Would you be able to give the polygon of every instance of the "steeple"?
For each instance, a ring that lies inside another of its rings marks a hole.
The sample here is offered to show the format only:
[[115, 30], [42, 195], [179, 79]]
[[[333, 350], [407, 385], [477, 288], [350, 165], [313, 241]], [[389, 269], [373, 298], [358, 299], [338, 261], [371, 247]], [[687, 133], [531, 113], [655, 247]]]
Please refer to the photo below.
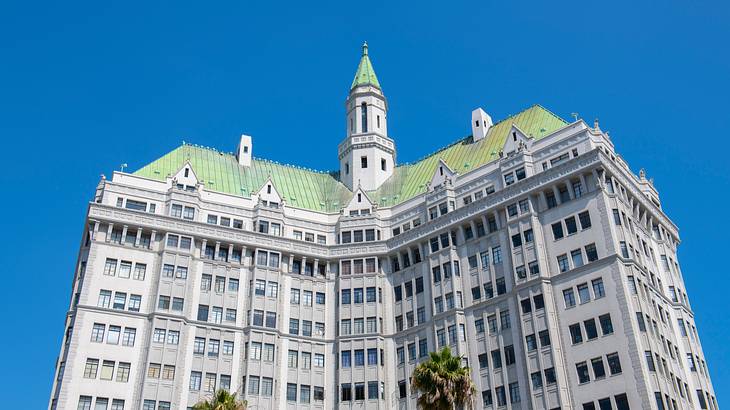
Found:
[[362, 53], [358, 68], [345, 103], [346, 113], [346, 136], [338, 147], [338, 154], [340, 165], [340, 177], [342, 182], [353, 191], [359, 186], [365, 191], [373, 191], [392, 175], [395, 165], [395, 142], [388, 137], [387, 126], [387, 103], [369, 58], [367, 41], [362, 45]]
[[364, 42], [362, 49], [362, 56], [358, 68], [351, 86], [351, 90], [356, 87], [362, 85], [372, 85], [380, 89], [380, 86], [371, 62], [368, 55], [368, 47], [367, 42]]

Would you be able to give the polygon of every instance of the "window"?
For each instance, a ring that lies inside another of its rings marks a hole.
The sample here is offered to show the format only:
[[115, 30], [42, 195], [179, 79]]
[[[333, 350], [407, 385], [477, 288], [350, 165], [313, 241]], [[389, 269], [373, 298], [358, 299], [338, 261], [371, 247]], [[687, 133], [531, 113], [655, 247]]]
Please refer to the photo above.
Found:
[[610, 314], [606, 314], [599, 316], [599, 320], [601, 327], [603, 336], [614, 333], [613, 332], [613, 328], [611, 319]]
[[588, 211], [585, 211], [578, 214], [578, 217], [581, 225], [581, 229], [585, 230], [591, 227], [591, 222], [590, 215]]
[[161, 368], [161, 364], [157, 363], [150, 363], [148, 368], [147, 377], [156, 379], [160, 378]]
[[576, 367], [579, 383], [586, 383], [590, 381], [590, 377], [588, 367], [586, 362], [576, 363]]
[[595, 321], [594, 319], [588, 319], [588, 320], [583, 321], [586, 332], [586, 336], [587, 340], [591, 340], [596, 338], [598, 337], [598, 333]]
[[401, 380], [398, 382], [399, 394], [399, 398], [405, 398], [407, 395], [406, 386], [406, 382], [405, 380]]
[[539, 332], [539, 338], [541, 346], [541, 347], [545, 347], [550, 345], [551, 344], [549, 332], [548, 330], [543, 330]]
[[514, 382], [509, 384], [510, 399], [511, 403], [517, 403], [521, 401], [518, 382]]
[[600, 379], [605, 377], [606, 373], [605, 374], [605, 369], [602, 357], [598, 357], [591, 360], [591, 365], [593, 370], [594, 378], [595, 379]]
[[579, 284], [577, 287], [579, 298], [581, 304], [589, 302], [591, 298], [587, 283], [582, 283], [584, 284]]
[[573, 263], [574, 269], [583, 265], [583, 260], [582, 253], [581, 249], [577, 249], [572, 251], [571, 252], [571, 258]]
[[610, 372], [611, 375], [620, 374], [622, 371], [620, 360], [619, 356], [617, 352], [610, 354], [606, 356]]
[[537, 345], [536, 338], [534, 334], [530, 334], [525, 337], [527, 349], [528, 352], [533, 351], [537, 349]]
[[347, 383], [343, 383], [342, 385], [341, 383], [341, 401], [351, 401], [352, 399], [352, 391], [351, 384]]
[[591, 243], [593, 244], [586, 245], [585, 250], [588, 262], [592, 262], [597, 260], [598, 258], [597, 252], [595, 244]]
[[493, 366], [494, 369], [498, 369], [502, 367], [502, 364], [501, 353], [499, 349], [496, 349], [491, 351], [492, 360]]
[[104, 339], [104, 336], [106, 325], [97, 323], [94, 323], [92, 330], [91, 341], [93, 342], [102, 343]]
[[84, 370], [83, 376], [84, 378], [95, 379], [97, 375], [99, 364], [99, 360], [97, 359], [87, 359]]
[[300, 385], [300, 403], [310, 403], [310, 386], [308, 385]]
[[569, 330], [571, 335], [571, 340], [573, 344], [577, 344], [582, 342], [583, 340], [582, 331], [580, 325], [581, 324], [574, 324], [569, 326]]
[[569, 270], [570, 268], [568, 259], [566, 254], [562, 254], [562, 255], [557, 256], [557, 260], [560, 271], [561, 272], [565, 272]]
[[[249, 394], [258, 395], [260, 390], [260, 378], [257, 376], [250, 376], [249, 379], [249, 387], [248, 392]], [[215, 382], [215, 380], [214, 379], [213, 382], [213, 386]]]
[[605, 296], [606, 296], [606, 292], [603, 287], [603, 279], [601, 278], [597, 278], [599, 279], [594, 279], [590, 282], [593, 287], [593, 296], [597, 299], [599, 299]]
[[552, 224], [552, 229], [553, 235], [555, 240], [558, 240], [564, 237], [563, 228], [562, 229], [562, 224], [561, 222], [557, 222]]
[[563, 291], [564, 300], [566, 308], [570, 308], [575, 306], [576, 305], [576, 301], [573, 289], [569, 288], [564, 290]]
[[114, 259], [107, 258], [105, 262], [105, 264], [103, 272], [104, 275], [114, 276], [116, 273], [117, 261], [118, 260]]

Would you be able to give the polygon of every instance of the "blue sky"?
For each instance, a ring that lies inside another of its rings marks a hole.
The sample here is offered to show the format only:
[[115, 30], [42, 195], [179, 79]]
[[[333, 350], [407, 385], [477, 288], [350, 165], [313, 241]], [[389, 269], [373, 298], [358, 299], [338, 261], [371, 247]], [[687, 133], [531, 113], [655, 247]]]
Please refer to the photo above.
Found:
[[337, 165], [336, 147], [345, 132], [344, 101], [358, 61], [362, 40], [369, 41], [371, 58], [390, 105], [389, 127], [398, 145], [398, 161], [410, 161], [469, 134], [470, 111], [481, 105], [496, 121], [538, 102], [566, 119], [575, 111], [590, 122], [597, 116], [635, 172], [644, 166], [660, 191], [666, 213], [679, 225], [681, 235], [680, 260], [715, 387], [721, 403], [728, 399], [730, 315], [726, 314], [724, 290], [730, 288], [727, 265], [721, 262], [727, 248], [728, 219], [722, 211], [729, 198], [728, 123], [730, 11], [726, 3], [675, 2], [575, 2], [540, 4], [501, 2], [421, 2], [411, 5], [379, 1], [253, 5], [260, 2], [54, 2], [40, 3], [4, 1], [0, 6], [0, 135], [5, 149], [0, 168], [3, 198], [4, 285], [0, 302], [6, 321], [0, 384], [14, 393], [3, 398], [8, 408], [23, 401], [30, 408], [42, 408], [48, 399], [86, 206], [101, 173], [109, 174], [125, 162], [134, 170], [185, 141], [231, 151], [243, 131], [254, 136], [254, 155], [317, 169], [334, 169]]

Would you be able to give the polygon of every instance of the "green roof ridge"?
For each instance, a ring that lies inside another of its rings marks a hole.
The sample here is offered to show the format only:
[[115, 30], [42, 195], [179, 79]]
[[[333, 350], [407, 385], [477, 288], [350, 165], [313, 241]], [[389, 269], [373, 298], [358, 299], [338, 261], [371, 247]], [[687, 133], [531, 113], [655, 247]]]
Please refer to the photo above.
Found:
[[371, 62], [368, 55], [368, 47], [367, 42], [364, 42], [362, 49], [362, 56], [358, 66], [358, 68], [351, 86], [351, 89], [361, 85], [372, 85], [378, 88], [381, 88]]

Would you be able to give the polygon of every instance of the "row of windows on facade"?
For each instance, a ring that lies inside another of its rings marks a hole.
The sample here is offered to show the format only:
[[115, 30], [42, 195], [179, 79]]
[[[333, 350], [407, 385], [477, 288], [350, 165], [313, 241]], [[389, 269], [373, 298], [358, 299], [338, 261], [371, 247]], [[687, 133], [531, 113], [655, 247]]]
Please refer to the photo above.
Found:
[[[217, 225], [239, 229], [244, 229], [245, 225], [243, 220], [211, 214], [208, 214], [206, 222], [213, 225]], [[278, 236], [282, 236], [283, 232], [281, 223], [259, 219], [256, 228], [257, 232]], [[195, 220], [195, 208], [178, 204], [172, 204], [170, 210], [170, 216], [190, 220]], [[307, 242], [315, 242], [315, 234], [310, 232], [304, 232], [300, 230], [292, 230], [292, 237], [296, 240], [303, 240]], [[319, 244], [326, 244], [326, 235], [316, 234], [316, 242]], [[269, 201], [263, 201], [266, 206], [277, 209], [279, 208], [278, 203]]]
[[[215, 373], [206, 372], [203, 376], [203, 372], [199, 371], [191, 371], [189, 383], [189, 390], [195, 392], [202, 391], [206, 393], [212, 393], [219, 389], [230, 390], [231, 382], [231, 376], [223, 374], [218, 375]], [[219, 384], [215, 385], [218, 380]]]
[[421, 225], [421, 221], [420, 217], [419, 217], [405, 223], [400, 226], [392, 228], [392, 236], [397, 236], [401, 234], [402, 232], [406, 232], [413, 228], [415, 228]]
[[[640, 197], [636, 198], [632, 197], [622, 185], [614, 181], [610, 175], [606, 174], [604, 182], [605, 182], [606, 191], [618, 198], [623, 202], [627, 204], [633, 204], [631, 214], [639, 221], [644, 221], [641, 225], [645, 227], [646, 231], [651, 231], [654, 238], [661, 241], [667, 241], [675, 252], [678, 241], [664, 226], [657, 222], [657, 218], [651, 218], [651, 225], [648, 217], [650, 213], [641, 203], [643, 198]], [[634, 232], [633, 220], [629, 217], [627, 222], [624, 217], [624, 221], [630, 228], [633, 234]], [[618, 189], [614, 189], [615, 184]]]
[[611, 376], [617, 375], [622, 373], [622, 370], [619, 356], [617, 352], [615, 352], [605, 356], [606, 362], [604, 362], [604, 357], [601, 356], [577, 363], [575, 365], [579, 384], [585, 384], [593, 381], [597, 381], [605, 379], [607, 375], [605, 363], [607, 363], [610, 375]]
[[340, 303], [343, 305], [351, 304], [376, 303], [377, 295], [379, 292], [380, 297], [380, 301], [382, 304], [382, 288], [377, 288], [378, 292], [376, 294], [376, 287], [367, 287], [363, 288], [341, 289], [340, 294], [341, 292]]
[[[259, 219], [257, 225], [257, 231], [260, 233], [268, 234], [276, 236], [283, 236], [283, 231], [281, 223]], [[292, 230], [292, 238], [296, 240], [303, 240], [306, 242], [310, 242], [314, 243], [316, 238], [316, 243], [325, 245], [327, 243], [325, 235], [310, 233], [312, 232], [304, 232], [300, 230]]]
[[[647, 369], [651, 372], [656, 372], [658, 368], [660, 374], [671, 383], [674, 394], [679, 394], [680, 397], [692, 403], [692, 396], [689, 389], [689, 385], [669, 371], [666, 360], [657, 353], [652, 354], [652, 351], [645, 351], [645, 357]], [[696, 391], [701, 409], [707, 409], [707, 403], [713, 403], [714, 397], [707, 394], [707, 401], [705, 401], [705, 396], [701, 389]], [[676, 405], [676, 401], [667, 394], [665, 394], [666, 401], [665, 402], [668, 410], [674, 410], [679, 408]], [[654, 393], [657, 397], [657, 404], [660, 409], [664, 408], [664, 403], [661, 403], [661, 393]], [[688, 358], [691, 358], [691, 354], [688, 352]]]
[[[673, 276], [677, 279], [681, 281], [680, 271], [678, 263], [669, 256], [665, 254], [660, 254], [661, 266], [666, 273]], [[674, 286], [669, 286], [669, 295], [673, 302], [678, 303], [682, 303], [689, 307], [689, 301], [686, 293]], [[654, 264], [657, 265], [653, 245], [647, 245], [646, 241], [641, 240], [637, 233], [637, 248], [640, 243], [645, 255], [653, 260]], [[623, 224], [631, 226], [633, 231], [633, 224], [626, 217], [626, 215], [623, 211], [619, 217], [619, 209], [613, 209], [613, 217], [615, 225], [621, 226], [623, 219]], [[624, 241], [621, 247], [621, 253], [624, 258], [628, 258], [634, 253], [633, 248], [630, 244], [628, 250]], [[658, 281], [658, 287], [662, 289], [661, 278], [655, 278], [654, 274], [650, 272], [650, 277], [652, 285], [657, 285], [656, 280]], [[657, 225], [654, 225], [655, 231], [654, 237], [661, 237]], [[641, 259], [637, 252], [637, 255]]]
[[[426, 316], [425, 307], [422, 306], [417, 308], [416, 313], [416, 317], [414, 320], [414, 314], [413, 310], [406, 312], [405, 317], [406, 321], [405, 324], [405, 328], [409, 328], [426, 323]], [[404, 328], [403, 315], [397, 315], [395, 318], [396, 331], [399, 332], [405, 329]]]
[[365, 229], [363, 230], [358, 230], [344, 231], [340, 232], [339, 237], [339, 243], [344, 244], [354, 243], [369, 242], [380, 240], [381, 238], [380, 230], [372, 229]]
[[462, 199], [464, 205], [467, 205], [474, 201], [478, 200], [486, 196], [488, 196], [496, 192], [494, 185], [488, 185], [485, 189], [481, 189], [475, 192], [467, 194]]
[[[110, 290], [101, 289], [99, 295], [97, 306], [104, 308], [111, 308], [119, 310], [124, 310], [125, 306], [129, 311], [138, 312], [140, 311], [141, 301], [141, 295], [134, 294], [130, 294], [128, 299], [126, 292], [115, 291], [112, 299], [112, 291]], [[182, 311], [182, 304], [181, 300], [179, 306]]]
[[[675, 361], [680, 357], [679, 348], [677, 345], [673, 345], [669, 339], [664, 337], [660, 330], [657, 321], [651, 317], [648, 313], [636, 312], [636, 316], [639, 330], [642, 332], [650, 331], [651, 335], [662, 345], [665, 352]], [[692, 340], [699, 343], [694, 325], [690, 325], [688, 321], [682, 318], [678, 318], [677, 323], [681, 337], [687, 337], [691, 334]], [[696, 363], [700, 363], [701, 374], [709, 378], [709, 375], [706, 368], [706, 362], [697, 355], [693, 357], [692, 353], [687, 353], [689, 367], [691, 371], [697, 371]], [[646, 299], [650, 298], [648, 289], [645, 289], [646, 285], [641, 286], [641, 280], [638, 287], [642, 290], [641, 294], [637, 292], [637, 286], [632, 275], [628, 275], [628, 281], [629, 287], [632, 294], [638, 294]], [[669, 326], [671, 319], [668, 310], [666, 311], [657, 306], [652, 297], [652, 305], [654, 309], [654, 314], [660, 316], [664, 325]], [[691, 333], [687, 331], [687, 328], [691, 329]]]
[[94, 397], [86, 395], [81, 395], [77, 406], [77, 410], [92, 410], [92, 403], [94, 410], [124, 410], [125, 406], [125, 400], [121, 399], [117, 399], [104, 397]]
[[[640, 332], [647, 332], [647, 327], [651, 334], [662, 346], [665, 353], [670, 355], [670, 356], [675, 362], [680, 356], [679, 347], [674, 344], [660, 332], [657, 321], [651, 318], [650, 314], [645, 314], [639, 311], [636, 315], [637, 322]], [[684, 334], [682, 334], [682, 328], [684, 325], [683, 319], [679, 318], [677, 323], [680, 327], [680, 334], [686, 338], [686, 328]], [[693, 360], [691, 370], [695, 370]], [[646, 325], [648, 322], [649, 326]]]
[[341, 368], [362, 367], [366, 366], [366, 357], [367, 359], [367, 366], [377, 366], [379, 362], [382, 367], [385, 363], [384, 356], [384, 350], [380, 348], [380, 355], [378, 355], [378, 348], [369, 348], [367, 349], [341, 350], [340, 355], [341, 358], [340, 363]]
[[[322, 369], [325, 365], [325, 357], [323, 353], [314, 353], [306, 351], [293, 350], [289, 349], [287, 359], [288, 367], [293, 368], [299, 368], [303, 370], [310, 370], [312, 366], [317, 369]], [[255, 361], [275, 362], [275, 345], [270, 343], [256, 342], [245, 342], [243, 356]]]
[[[87, 379], [97, 379], [97, 377], [101, 380], [121, 382], [125, 383], [128, 382], [131, 368], [131, 363], [127, 362], [116, 362], [112, 360], [102, 360], [95, 358], [87, 358], [84, 368], [83, 377]], [[174, 377], [174, 366], [172, 366], [172, 373]], [[116, 371], [116, 379], [115, 376], [115, 369]]]
[[596, 407], [596, 401], [586, 402], [582, 404], [582, 409], [585, 410], [630, 410], [630, 407], [627, 395], [623, 393], [613, 396], [613, 404], [610, 396], [598, 399], [597, 401], [598, 407]]
[[[592, 341], [597, 339], [599, 335], [595, 318], [590, 318], [581, 322], [568, 325], [572, 345], [582, 344], [584, 341]], [[598, 316], [598, 322], [600, 326], [602, 336], [607, 336], [613, 334], [614, 330], [610, 314], [609, 313]]]
[[[318, 402], [324, 401], [324, 387], [320, 386], [314, 386], [301, 384], [287, 383], [286, 398], [286, 402], [293, 403], [309, 404], [311, 401]], [[271, 397], [274, 389], [274, 379], [267, 377], [249, 376], [249, 381], [247, 394], [256, 396]], [[245, 386], [245, 376], [243, 382]]]
[[[654, 315], [659, 316], [663, 324], [667, 327], [671, 322], [671, 317], [669, 313], [669, 309], [664, 309], [656, 303], [655, 299], [651, 295], [648, 286], [639, 279], [635, 280], [639, 282], [638, 287], [642, 292], [637, 292], [637, 286], [633, 275], [627, 277], [630, 292], [635, 295], [639, 295], [645, 299], [650, 300], [653, 310]], [[692, 338], [695, 342], [699, 342], [697, 337], [696, 328], [687, 321], [687, 326], [685, 328], [685, 320], [679, 317], [677, 321], [681, 337], [688, 337], [687, 328], [690, 329]], [[646, 314], [646, 322], [653, 325], [653, 329], [650, 325], [648, 329], [653, 330], [653, 337], [660, 337], [663, 345], [665, 338], [660, 332], [656, 321]], [[646, 326], [641, 312], [637, 312], [637, 319], [639, 319], [639, 326], [641, 331], [646, 331]]]
[[[311, 307], [313, 299], [313, 292], [308, 290], [301, 290], [297, 288], [290, 288], [290, 304], [296, 305], [300, 304], [304, 306]], [[325, 297], [325, 293], [321, 292], [315, 292], [315, 300], [317, 305], [325, 305], [326, 301]]]
[[[107, 242], [114, 243], [119, 245], [138, 246], [145, 249], [150, 249], [151, 246], [152, 234], [143, 232], [139, 228], [138, 230], [126, 229], [118, 227], [114, 227], [111, 225], [111, 230], [106, 239]], [[91, 234], [87, 236], [87, 240], [86, 245], [88, 246], [90, 243]]]
[[378, 322], [380, 322], [380, 329], [383, 330], [383, 323], [382, 318], [378, 318], [374, 317], [361, 318], [343, 319], [340, 320], [340, 336], [368, 334], [378, 333]]
[[[482, 391], [482, 402], [485, 407], [492, 407], [495, 402], [498, 407], [507, 406], [507, 400], [506, 391], [504, 386], [498, 386], [491, 390], [486, 390]], [[513, 382], [508, 384], [509, 398], [511, 404], [519, 404], [521, 401], [519, 386], [518, 382]]]

